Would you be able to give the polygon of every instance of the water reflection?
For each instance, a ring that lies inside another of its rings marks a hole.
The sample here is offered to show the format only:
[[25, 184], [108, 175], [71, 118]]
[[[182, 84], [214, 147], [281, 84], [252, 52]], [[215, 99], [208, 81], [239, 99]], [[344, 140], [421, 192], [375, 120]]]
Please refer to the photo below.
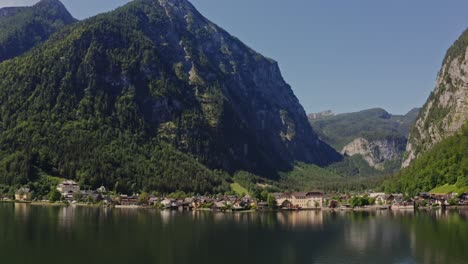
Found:
[[[345, 227], [344, 238], [345, 243], [347, 243], [350, 250], [354, 250], [359, 254], [364, 255], [371, 249], [376, 247], [382, 250], [391, 250], [394, 241], [397, 241], [404, 236], [404, 231], [400, 229], [397, 222], [384, 221], [394, 216], [388, 212], [377, 212], [375, 213], [356, 213], [354, 219]], [[397, 213], [399, 216], [400, 212]]]
[[467, 258], [468, 232], [468, 220], [466, 216], [467, 210], [461, 211], [431, 211], [422, 213], [418, 213], [418, 217], [417, 221], [404, 221], [406, 226], [414, 233], [413, 238], [415, 242], [415, 246], [413, 250], [413, 254], [419, 257], [422, 263], [466, 263]]
[[76, 218], [76, 209], [70, 206], [68, 207], [59, 207], [58, 210], [58, 227], [68, 231], [71, 231], [74, 225], [74, 222]]
[[17, 221], [26, 221], [28, 220], [29, 206], [28, 204], [20, 203], [16, 203], [14, 206], [15, 217]]
[[318, 228], [323, 226], [323, 211], [296, 211], [294, 212], [279, 212], [276, 214], [277, 220], [279, 224], [290, 229], [311, 228]]
[[219, 263], [237, 263], [241, 262], [264, 263], [463, 263], [468, 257], [468, 210], [454, 211], [418, 211], [337, 212], [317, 211], [240, 213], [216, 213], [203, 211], [189, 212], [125, 209], [33, 206], [25, 204], [0, 204], [0, 247], [2, 251], [2, 263], [55, 263], [53, 259], [67, 259], [67, 263], [129, 263], [133, 262], [158, 263]]

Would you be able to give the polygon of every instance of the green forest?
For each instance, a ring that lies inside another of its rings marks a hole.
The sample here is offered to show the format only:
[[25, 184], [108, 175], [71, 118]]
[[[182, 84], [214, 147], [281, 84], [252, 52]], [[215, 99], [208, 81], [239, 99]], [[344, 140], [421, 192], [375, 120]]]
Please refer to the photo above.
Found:
[[446, 184], [455, 185], [459, 188], [468, 186], [468, 123], [463, 126], [461, 131], [455, 135], [447, 138], [437, 144], [431, 149], [412, 162], [408, 168], [402, 170], [394, 176], [386, 179], [382, 186], [384, 190], [389, 193], [402, 192], [411, 195], [415, 195], [421, 192], [427, 192], [435, 188]]
[[48, 39], [50, 35], [67, 25], [76, 21], [59, 1], [42, 1], [32, 7], [21, 7], [15, 8], [11, 11], [12, 15], [0, 17], [0, 62], [20, 55], [34, 47], [42, 43]]
[[[167, 192], [179, 190], [203, 193], [229, 190], [228, 175], [224, 172], [210, 169], [200, 163], [197, 157], [181, 152], [161, 138], [172, 137], [172, 131], [166, 134], [150, 124], [141, 105], [151, 103], [145, 100], [150, 94], [154, 97], [176, 96], [182, 100], [187, 97], [181, 95], [183, 86], [170, 76], [160, 78], [156, 83], [141, 74], [140, 68], [154, 68], [159, 56], [152, 42], [132, 27], [139, 23], [138, 16], [129, 16], [125, 23], [119, 20], [119, 15], [104, 15], [90, 21], [73, 25], [57, 33], [47, 43], [23, 56], [0, 63], [0, 143], [2, 147], [0, 154], [0, 184], [15, 187], [39, 180], [41, 174], [76, 180], [85, 188], [96, 188], [102, 185], [123, 193], [133, 193], [141, 190]], [[198, 126], [209, 128], [209, 123], [204, 123], [202, 108], [194, 108], [178, 113], [175, 126], [188, 130]], [[130, 82], [146, 89], [124, 84], [109, 85], [103, 78], [117, 78], [123, 75]], [[203, 148], [205, 143], [202, 135], [192, 138], [191, 146]], [[158, 19], [156, 13], [152, 19]]]
[[[167, 193], [178, 191], [200, 193], [223, 193], [230, 190], [233, 174], [237, 171], [247, 170], [265, 178], [279, 179], [278, 170], [292, 168], [289, 160], [298, 157], [325, 164], [342, 157], [323, 142], [316, 143], [305, 116], [295, 116], [288, 112], [288, 105], [279, 105], [275, 96], [266, 96], [255, 90], [253, 69], [264, 67], [275, 76], [275, 63], [252, 50], [224, 31], [225, 44], [216, 43], [210, 28], [199, 26], [210, 23], [194, 11], [190, 20], [167, 16], [165, 10], [148, 0], [137, 0], [111, 12], [60, 28], [44, 44], [40, 41], [32, 43], [35, 47], [22, 55], [0, 62], [0, 185], [10, 186], [9, 190], [43, 180], [42, 176], [76, 180], [85, 189], [103, 186], [120, 193], [132, 193], [141, 191]], [[9, 37], [11, 29], [17, 38], [8, 38], [12, 41], [27, 40], [29, 22], [40, 27], [53, 10], [34, 7], [26, 12], [6, 20], [2, 36]], [[272, 117], [264, 123], [271, 129], [259, 132], [256, 110]], [[277, 90], [282, 89], [295, 102], [293, 94], [280, 77], [270, 76], [281, 80]], [[213, 43], [220, 46], [205, 53], [202, 48], [202, 43]], [[304, 148], [295, 138], [308, 136], [305, 141], [315, 147]], [[56, 4], [58, 1], [41, 1], [40, 4]], [[12, 23], [14, 17], [26, 23]], [[299, 117], [307, 127], [301, 130]], [[287, 128], [280, 130], [283, 121], [287, 123]], [[306, 151], [289, 150], [295, 146]], [[256, 96], [257, 102], [253, 105], [250, 100]], [[180, 39], [171, 38], [175, 31]], [[242, 64], [244, 68], [239, 73], [237, 67]], [[257, 110], [258, 104], [266, 109]], [[229, 77], [234, 73], [241, 77]], [[239, 83], [238, 79], [245, 79], [244, 83]]]
[[[277, 63], [257, 53], [194, 11], [184, 17], [169, 17], [166, 11], [148, 0], [136, 0], [115, 11], [77, 22], [59, 1], [45, 0], [30, 8], [19, 8], [0, 18], [0, 194], [13, 192], [21, 186], [29, 186], [36, 195], [45, 195], [62, 179], [74, 179], [85, 189], [95, 189], [101, 186], [118, 193], [156, 192], [208, 193], [248, 192], [257, 197], [263, 192], [320, 190], [332, 192], [362, 191], [377, 188], [381, 183], [383, 174], [387, 177], [381, 187], [387, 192], [402, 192], [413, 194], [445, 185], [468, 186], [467, 141], [468, 125], [458, 134], [443, 141], [414, 161], [412, 165], [393, 176], [386, 175], [399, 169], [400, 160], [390, 161], [382, 172], [373, 168], [360, 156], [343, 157], [325, 142], [339, 150], [356, 137], [395, 140], [403, 153], [407, 135], [417, 115], [419, 108], [401, 116], [391, 115], [381, 108], [323, 118], [310, 121], [318, 136], [311, 129], [299, 101], [281, 76]], [[454, 57], [464, 51], [466, 40], [465, 34], [447, 54]], [[437, 119], [447, 113], [435, 110]]]

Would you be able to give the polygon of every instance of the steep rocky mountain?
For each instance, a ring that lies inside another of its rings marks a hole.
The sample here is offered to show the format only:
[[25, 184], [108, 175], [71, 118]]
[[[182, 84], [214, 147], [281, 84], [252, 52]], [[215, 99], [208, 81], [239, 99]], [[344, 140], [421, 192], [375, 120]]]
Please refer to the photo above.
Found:
[[437, 79], [436, 87], [428, 99], [420, 113], [414, 126], [411, 130], [406, 150], [407, 154], [402, 170], [393, 177], [384, 182], [383, 187], [387, 192], [404, 192], [413, 196], [422, 191], [428, 191], [447, 184], [454, 190], [464, 190], [468, 185], [468, 64], [468, 31], [465, 31], [447, 52]]
[[406, 149], [407, 155], [402, 167], [406, 167], [421, 154], [429, 150], [437, 143], [459, 131], [468, 119], [468, 31], [465, 31], [461, 36], [448, 51], [438, 76], [435, 89], [432, 93], [421, 111], [415, 125], [412, 129], [409, 138], [408, 144]]
[[437, 187], [448, 185], [455, 193], [461, 193], [468, 188], [468, 121], [463, 127], [452, 135], [445, 138], [439, 142], [434, 144], [430, 149], [419, 154], [418, 158], [412, 161], [408, 167], [404, 168], [392, 177], [384, 181], [382, 187], [387, 193], [402, 192], [412, 196], [416, 195], [420, 192], [428, 192]]
[[405, 115], [392, 115], [382, 109], [371, 109], [358, 112], [335, 115], [325, 115], [321, 114], [317, 115], [309, 114], [309, 120], [312, 126], [322, 139], [344, 155], [349, 157], [359, 155], [372, 167], [382, 171], [387, 169], [392, 170], [397, 168], [394, 163], [400, 163], [406, 145], [408, 132], [415, 120], [419, 109], [415, 108]]
[[20, 55], [47, 40], [49, 36], [66, 25], [73, 23], [75, 20], [59, 0], [42, 0], [32, 7], [8, 7], [0, 9], [0, 62], [14, 57]]
[[21, 57], [0, 63], [0, 141], [2, 148], [0, 155], [0, 184], [18, 184], [33, 180], [40, 172], [78, 180], [87, 186], [105, 185], [130, 191], [141, 189], [167, 191], [180, 189], [200, 192], [213, 191], [225, 178], [214, 169], [220, 169], [230, 172], [245, 170], [273, 179], [277, 172], [291, 169], [294, 161], [326, 165], [341, 159], [341, 155], [319, 139], [308, 123], [306, 114], [288, 84], [283, 80], [277, 63], [259, 54], [202, 16], [187, 0], [136, 0], [119, 9], [66, 27], [55, 34], [44, 44]]
[[361, 155], [368, 164], [372, 167], [381, 170], [385, 169], [384, 165], [386, 161], [396, 161], [402, 158], [401, 156], [405, 149], [406, 140], [403, 137], [399, 138], [388, 138], [379, 140], [377, 139], [370, 141], [364, 138], [360, 137], [354, 140], [343, 148], [341, 152], [346, 156], [350, 156]]

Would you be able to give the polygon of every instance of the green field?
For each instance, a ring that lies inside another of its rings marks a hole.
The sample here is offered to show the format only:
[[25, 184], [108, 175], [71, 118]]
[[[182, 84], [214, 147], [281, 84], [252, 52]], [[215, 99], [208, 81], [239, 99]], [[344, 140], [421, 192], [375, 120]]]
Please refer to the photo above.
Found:
[[440, 194], [455, 193], [459, 193], [459, 194], [463, 193], [468, 192], [468, 186], [462, 187], [463, 188], [458, 188], [455, 184], [453, 185], [446, 184], [442, 186], [440, 186], [431, 190], [430, 193], [435, 194]]
[[233, 191], [238, 195], [241, 196], [243, 194], [248, 194], [248, 190], [238, 183], [232, 183], [230, 186]]

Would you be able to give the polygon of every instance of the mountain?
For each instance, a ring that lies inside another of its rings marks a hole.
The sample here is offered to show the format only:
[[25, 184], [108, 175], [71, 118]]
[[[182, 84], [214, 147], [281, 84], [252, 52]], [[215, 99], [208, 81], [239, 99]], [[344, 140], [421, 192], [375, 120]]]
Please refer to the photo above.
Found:
[[406, 147], [408, 132], [417, 117], [418, 108], [413, 109], [405, 115], [391, 115], [385, 110], [376, 108], [358, 112], [334, 115], [327, 112], [329, 114], [309, 114], [309, 120], [313, 128], [322, 139], [344, 155], [349, 157], [356, 156], [360, 156], [373, 168], [382, 171], [392, 171], [398, 168]]
[[420, 192], [428, 192], [437, 187], [448, 185], [453, 186], [453, 189], [466, 189], [468, 186], [468, 121], [462, 128], [454, 134], [445, 138], [439, 142], [434, 144], [430, 149], [419, 154], [418, 158], [412, 161], [408, 167], [403, 169], [395, 175], [384, 182], [382, 188], [388, 193], [402, 192], [412, 196], [416, 195]]
[[220, 170], [231, 172], [243, 170], [274, 179], [277, 172], [291, 170], [293, 162], [298, 161], [324, 166], [343, 158], [335, 150], [320, 140], [309, 125], [305, 112], [289, 86], [283, 79], [277, 63], [259, 54], [202, 16], [187, 0], [136, 0], [114, 11], [75, 23], [60, 30], [41, 46], [22, 56], [0, 64], [0, 145], [0, 183], [12, 185], [35, 180], [40, 173], [78, 180], [85, 186], [95, 187], [103, 184], [130, 192], [143, 189], [167, 192], [177, 190], [204, 192], [220, 191], [216, 187], [224, 184], [226, 177]]
[[429, 150], [437, 143], [459, 131], [468, 119], [468, 54], [467, 50], [468, 46], [468, 31], [465, 31], [448, 51], [443, 62], [442, 68], [438, 76], [435, 89], [430, 96], [423, 108], [410, 134], [408, 144], [406, 149], [407, 155], [402, 167], [408, 167], [413, 160], [417, 158], [421, 154]]
[[70, 14], [60, 1], [56, 0], [42, 0], [32, 7], [8, 7], [0, 9], [0, 62], [14, 57], [20, 55], [48, 39], [50, 35], [63, 27], [76, 21]]
[[384, 189], [389, 192], [397, 191], [414, 195], [422, 191], [429, 191], [439, 186], [450, 185], [454, 189], [461, 189], [468, 186], [468, 78], [466, 74], [468, 70], [468, 31], [465, 31], [447, 52], [437, 79], [435, 90], [432, 92], [420, 113], [415, 124], [410, 133], [406, 149], [407, 153], [402, 170], [383, 184]]

